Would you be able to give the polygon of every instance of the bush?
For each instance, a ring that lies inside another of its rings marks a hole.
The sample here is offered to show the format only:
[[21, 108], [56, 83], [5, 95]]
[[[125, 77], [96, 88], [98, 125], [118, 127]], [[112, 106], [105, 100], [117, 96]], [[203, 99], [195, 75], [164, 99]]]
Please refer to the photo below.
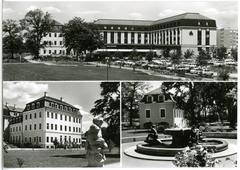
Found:
[[150, 129], [153, 124], [152, 122], [147, 122], [145, 123], [144, 123], [143, 127], [146, 129]]
[[175, 155], [175, 159], [173, 162], [174, 165], [178, 167], [214, 167], [217, 162], [207, 151], [203, 146], [199, 145], [196, 146], [191, 148], [187, 147], [184, 151], [180, 152]]

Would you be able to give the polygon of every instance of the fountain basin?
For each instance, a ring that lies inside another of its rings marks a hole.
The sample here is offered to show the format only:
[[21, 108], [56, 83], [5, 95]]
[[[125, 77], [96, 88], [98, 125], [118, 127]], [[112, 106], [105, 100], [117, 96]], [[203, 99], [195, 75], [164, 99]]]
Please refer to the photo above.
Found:
[[[154, 156], [173, 156], [177, 154], [178, 152], [182, 151], [187, 147], [174, 147], [168, 143], [171, 143], [172, 139], [165, 139], [161, 140], [164, 143], [160, 145], [138, 144], [135, 151], [142, 154]], [[200, 143], [198, 144], [202, 145], [210, 151], [210, 150], [216, 152], [214, 153], [225, 151], [227, 148], [228, 150], [228, 143], [225, 141], [220, 139], [216, 139], [206, 138]]]

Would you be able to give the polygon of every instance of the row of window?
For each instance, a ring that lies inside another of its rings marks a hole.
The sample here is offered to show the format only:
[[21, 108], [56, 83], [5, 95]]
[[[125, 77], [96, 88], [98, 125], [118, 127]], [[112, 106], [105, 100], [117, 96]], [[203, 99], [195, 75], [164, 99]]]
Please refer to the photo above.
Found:
[[31, 119], [35, 118], [33, 119], [41, 118], [42, 117], [42, 113], [40, 111], [38, 114], [36, 113], [31, 114], [33, 113], [28, 114], [30, 115], [26, 114], [25, 115], [25, 120]]
[[[198, 30], [197, 35], [197, 45], [202, 45], [202, 30]], [[210, 45], [210, 31], [208, 30], [206, 30], [205, 43], [206, 45]]]
[[[163, 95], [158, 95], [157, 102], [164, 102], [165, 98]], [[146, 99], [147, 104], [148, 103], [152, 103], [154, 98], [152, 97], [154, 96], [147, 96]]]
[[[159, 109], [160, 114], [160, 118], [163, 119], [166, 117], [166, 110], [162, 108]], [[152, 110], [148, 109], [146, 110], [145, 111], [145, 117], [147, 118], [151, 118], [151, 111]]]
[[[64, 131], [67, 132], [67, 131], [70, 132], [74, 132], [79, 133], [77, 132], [81, 133], [81, 129], [82, 128], [78, 127], [64, 126]], [[58, 125], [56, 124], [51, 124], [47, 123], [47, 129], [50, 130], [58, 130]], [[59, 128], [60, 131], [63, 131], [63, 125], [60, 125]]]
[[[130, 34], [127, 32], [123, 32], [123, 40], [121, 42], [122, 36], [122, 32], [114, 32], [110, 32], [110, 42], [108, 42], [108, 32], [103, 32], [103, 39], [105, 43], [109, 43], [114, 44], [114, 43], [123, 44], [141, 44], [142, 42], [142, 34], [143, 36], [143, 43], [146, 44], [180, 44], [180, 32], [178, 28], [177, 30], [169, 31], [158, 32], [152, 33], [139, 33], [131, 32]], [[116, 37], [115, 38], [115, 33], [116, 33]], [[130, 41], [129, 43], [129, 39], [130, 37]], [[136, 35], [138, 36], [135, 36]]]
[[65, 50], [45, 50], [44, 48], [43, 53], [43, 54], [47, 54], [60, 55], [65, 55]]
[[71, 122], [72, 120], [73, 122], [74, 123], [81, 123], [81, 119], [76, 117], [69, 116], [56, 113], [51, 112], [47, 112], [47, 118], [58, 119]]
[[39, 131], [40, 130], [42, 129], [42, 125], [40, 122], [38, 125], [38, 127], [37, 127], [37, 124], [33, 124], [33, 127], [31, 123], [29, 126], [29, 129], [27, 125], [25, 125], [25, 131], [29, 130], [29, 131], [33, 130], [37, 130], [37, 129], [38, 128]]
[[[51, 107], [61, 110], [72, 112], [74, 112], [78, 110], [69, 106], [62, 105], [54, 102], [45, 102], [48, 103], [48, 106]], [[46, 105], [47, 107], [47, 104]]]
[[16, 132], [21, 131], [21, 126], [18, 126], [10, 128], [10, 132]]
[[63, 45], [63, 41], [59, 41], [59, 43], [56, 42], [58, 41], [44, 41], [44, 44], [47, 45], [52, 46], [53, 45], [57, 46], [55, 45], [61, 45], [59, 46]]
[[61, 134], [59, 139], [56, 137], [51, 137], [47, 136], [46, 138], [46, 142], [49, 143], [54, 143], [52, 142], [57, 141], [61, 143], [62, 141], [62, 143], [67, 142], [80, 143], [81, 142], [81, 138], [73, 138], [70, 136], [66, 137], [68, 136], [64, 136], [64, 140], [62, 135]]
[[[24, 140], [25, 143], [30, 143], [35, 142], [33, 143], [38, 143], [42, 142], [42, 141], [41, 137], [35, 136], [37, 137], [28, 137], [30, 138], [25, 137]], [[22, 141], [21, 140], [21, 136], [11, 136], [10, 140], [11, 140], [12, 143], [21, 143]]]
[[62, 33], [47, 33], [49, 34], [45, 37], [63, 37]]

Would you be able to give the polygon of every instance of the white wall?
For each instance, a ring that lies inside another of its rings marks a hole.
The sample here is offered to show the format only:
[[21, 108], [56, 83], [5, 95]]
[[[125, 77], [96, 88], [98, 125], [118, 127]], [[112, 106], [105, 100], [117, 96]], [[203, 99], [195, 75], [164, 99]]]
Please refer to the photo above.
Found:
[[[197, 30], [195, 29], [182, 29], [182, 35], [181, 39], [182, 45], [197, 45]], [[193, 34], [191, 37], [189, 34], [191, 30], [193, 33]]]

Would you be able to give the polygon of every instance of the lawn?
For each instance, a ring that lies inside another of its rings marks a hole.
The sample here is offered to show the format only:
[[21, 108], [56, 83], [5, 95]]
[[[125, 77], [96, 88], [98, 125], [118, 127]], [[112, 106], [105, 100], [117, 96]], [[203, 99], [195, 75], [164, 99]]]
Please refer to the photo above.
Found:
[[[85, 158], [85, 150], [33, 150], [9, 150], [8, 153], [4, 153], [4, 167], [11, 168], [15, 168], [19, 167], [17, 160], [17, 158], [19, 158], [23, 160], [23, 166], [21, 167], [86, 167], [87, 165], [87, 161]], [[116, 148], [111, 151], [111, 153], [106, 153], [107, 160], [105, 161], [105, 165], [116, 163], [120, 162], [120, 155], [117, 148]]]
[[[76, 66], [58, 66], [54, 65], [36, 64], [27, 63], [23, 64], [3, 64], [3, 81], [15, 81], [26, 80], [33, 81], [50, 80], [48, 81], [59, 80], [63, 81], [66, 80], [107, 80], [107, 67], [86, 66], [88, 65], [79, 64]], [[167, 80], [166, 78], [155, 76], [148, 75], [144, 73], [135, 71], [116, 68], [109, 68], [108, 80]]]

